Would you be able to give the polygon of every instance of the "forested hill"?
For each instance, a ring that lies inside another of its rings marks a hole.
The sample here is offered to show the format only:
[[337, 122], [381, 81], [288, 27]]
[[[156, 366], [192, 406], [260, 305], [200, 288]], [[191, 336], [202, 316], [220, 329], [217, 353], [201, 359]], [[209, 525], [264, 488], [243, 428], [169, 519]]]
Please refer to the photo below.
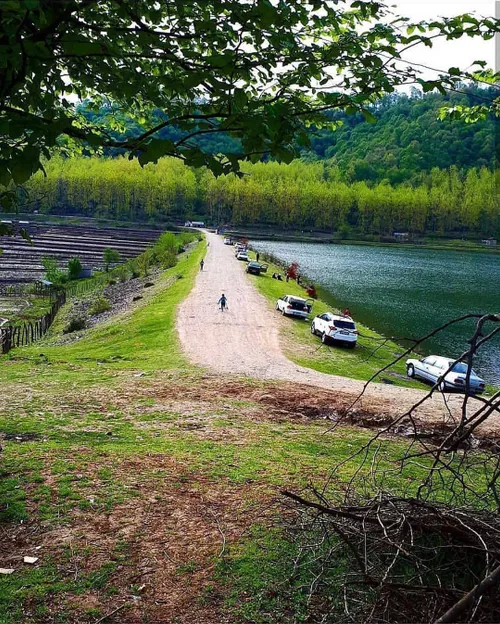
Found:
[[432, 93], [423, 95], [415, 88], [410, 96], [400, 95], [385, 98], [377, 107], [375, 113], [378, 122], [369, 125], [361, 115], [349, 116], [344, 114], [334, 116], [343, 120], [343, 126], [335, 131], [319, 130], [319, 136], [312, 139], [313, 155], [320, 158], [333, 158], [349, 181], [379, 181], [387, 179], [392, 185], [407, 181], [419, 182], [421, 172], [428, 172], [435, 168], [445, 169], [454, 166], [461, 170], [484, 167], [493, 168], [495, 161], [495, 125], [499, 122], [493, 118], [473, 124], [468, 124], [462, 121], [438, 120], [439, 109], [445, 106], [462, 104], [477, 105], [486, 97], [492, 99], [492, 90], [468, 89], [468, 95], [453, 93], [446, 95]]
[[[330, 159], [333, 165], [337, 165], [346, 182], [366, 181], [375, 183], [387, 179], [392, 185], [404, 182], [421, 183], [421, 173], [428, 173], [434, 168], [446, 169], [453, 165], [464, 172], [468, 169], [486, 167], [493, 170], [495, 155], [495, 124], [499, 123], [493, 118], [473, 124], [468, 124], [462, 121], [438, 120], [439, 108], [451, 105], [475, 105], [493, 97], [492, 90], [467, 87], [464, 93], [449, 93], [445, 95], [437, 93], [423, 94], [415, 88], [410, 95], [398, 94], [384, 98], [373, 110], [378, 122], [374, 124], [367, 123], [361, 114], [347, 115], [343, 113], [329, 113], [329, 119], [342, 121], [343, 125], [334, 131], [324, 129], [311, 131], [312, 149], [308, 152], [302, 152], [302, 160]], [[241, 149], [239, 140], [225, 134], [219, 133], [197, 138], [198, 144], [208, 153], [237, 152]], [[125, 112], [113, 111], [113, 125], [110, 130], [117, 138], [123, 138], [140, 128], [135, 120], [130, 119]], [[79, 110], [90, 118], [98, 118], [105, 123], [109, 116], [109, 109], [102, 108], [97, 114], [82, 105]], [[182, 133], [174, 127], [162, 130], [157, 136], [177, 141]], [[157, 111], [156, 116], [158, 121], [165, 118]]]

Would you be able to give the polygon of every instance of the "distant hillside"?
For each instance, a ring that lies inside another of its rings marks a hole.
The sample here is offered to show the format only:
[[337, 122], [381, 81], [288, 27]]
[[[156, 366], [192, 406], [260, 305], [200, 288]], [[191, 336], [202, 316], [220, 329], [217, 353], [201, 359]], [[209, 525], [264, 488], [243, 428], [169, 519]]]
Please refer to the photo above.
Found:
[[[493, 118], [473, 124], [457, 121], [438, 121], [438, 110], [445, 105], [469, 104], [473, 105], [494, 97], [494, 89], [466, 88], [466, 94], [451, 93], [444, 95], [437, 93], [423, 94], [415, 88], [410, 95], [398, 94], [385, 98], [373, 109], [378, 121], [374, 124], [367, 123], [361, 115], [347, 115], [343, 113], [328, 113], [328, 119], [342, 121], [344, 125], [336, 130], [311, 130], [312, 150], [301, 153], [304, 161], [330, 159], [333, 165], [337, 165], [347, 182], [365, 181], [376, 182], [387, 180], [393, 185], [405, 182], [420, 183], [420, 174], [429, 172], [434, 168], [446, 169], [454, 165], [461, 171], [485, 167], [493, 169], [495, 158], [495, 130], [499, 122]], [[208, 153], [237, 152], [241, 149], [239, 140], [226, 134], [221, 133], [199, 137], [196, 142]], [[108, 128], [116, 138], [124, 138], [141, 128], [139, 124], [121, 111], [113, 111], [113, 123]], [[80, 109], [87, 117], [107, 122], [110, 110], [105, 108], [96, 113], [81, 105]], [[180, 138], [181, 132], [173, 126], [159, 132], [157, 137], [174, 140]], [[159, 111], [155, 111], [156, 122], [167, 118]]]
[[493, 168], [495, 159], [495, 134], [499, 122], [493, 118], [473, 124], [457, 121], [438, 121], [438, 111], [442, 106], [462, 104], [472, 105], [480, 103], [483, 98], [493, 98], [493, 90], [469, 89], [468, 95], [452, 93], [445, 96], [435, 93], [423, 95], [415, 89], [410, 96], [400, 94], [385, 98], [376, 108], [377, 123], [367, 124], [361, 115], [331, 115], [331, 119], [341, 119], [345, 124], [336, 131], [319, 130], [312, 140], [312, 150], [308, 158], [333, 158], [349, 181], [379, 181], [386, 179], [393, 184], [407, 181], [418, 182], [420, 172], [428, 172], [435, 168], [445, 169], [454, 166], [461, 170], [484, 167]]

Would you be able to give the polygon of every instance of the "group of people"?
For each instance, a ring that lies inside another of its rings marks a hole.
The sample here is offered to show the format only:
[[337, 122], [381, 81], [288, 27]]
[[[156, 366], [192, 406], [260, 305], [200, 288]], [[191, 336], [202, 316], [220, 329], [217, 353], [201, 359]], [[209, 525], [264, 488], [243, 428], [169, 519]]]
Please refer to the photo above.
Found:
[[[272, 278], [275, 279], [280, 280], [278, 281], [283, 281], [282, 275], [278, 273], [274, 272], [272, 275]], [[288, 279], [287, 280], [288, 282]]]

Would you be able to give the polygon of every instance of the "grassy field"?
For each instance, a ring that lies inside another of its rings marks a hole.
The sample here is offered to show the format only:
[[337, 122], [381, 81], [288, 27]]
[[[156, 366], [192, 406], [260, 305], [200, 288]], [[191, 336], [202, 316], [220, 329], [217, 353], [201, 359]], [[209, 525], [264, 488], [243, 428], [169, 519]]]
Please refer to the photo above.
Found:
[[[307, 621], [311, 608], [302, 589], [317, 573], [314, 562], [295, 572], [293, 562], [299, 547], [283, 531], [282, 520], [290, 514], [279, 495], [281, 488], [299, 489], [323, 482], [338, 462], [347, 459], [370, 439], [370, 431], [347, 426], [330, 431], [324, 418], [338, 410], [340, 398], [331, 392], [282, 383], [220, 377], [188, 365], [181, 352], [175, 329], [176, 308], [193, 286], [206, 245], [202, 242], [162, 274], [139, 307], [85, 333], [67, 345], [59, 344], [61, 324], [56, 322], [43, 341], [0, 358], [0, 435], [2, 448], [0, 478], [0, 567], [15, 569], [11, 575], [0, 574], [0, 624], [22, 623], [93, 624], [101, 622], [193, 624], [240, 623], [283, 624]], [[406, 447], [407, 442], [388, 438], [376, 450], [388, 489], [413, 494], [426, 462], [401, 471], [393, 463]], [[337, 470], [331, 482], [333, 492], [340, 491], [359, 466], [360, 455]], [[370, 450], [367, 463], [357, 478], [370, 489]], [[361, 376], [370, 373], [357, 359], [350, 364], [352, 373]], [[286, 287], [273, 279], [254, 279], [267, 288]], [[480, 488], [486, 476], [471, 472], [470, 481]], [[23, 564], [24, 555], [39, 558], [34, 565]], [[289, 323], [300, 332], [308, 332], [307, 324]]]
[[[365, 381], [405, 351], [401, 347], [359, 323], [356, 324], [360, 333], [356, 348], [348, 349], [342, 346], [323, 346], [319, 337], [311, 335], [309, 322], [288, 318], [280, 317], [281, 331], [283, 349], [288, 358], [300, 365], [325, 373], [344, 376]], [[286, 282], [272, 279], [273, 272], [284, 272], [281, 267], [270, 264], [267, 272], [259, 276], [247, 275], [256, 287], [268, 300], [273, 308], [279, 297], [289, 294], [307, 298], [306, 290], [293, 281]], [[424, 388], [423, 385], [406, 377], [405, 358], [380, 375], [376, 380], [403, 386]], [[311, 317], [332, 309], [327, 304], [320, 300], [315, 300]], [[255, 257], [255, 253], [251, 252], [250, 256]]]

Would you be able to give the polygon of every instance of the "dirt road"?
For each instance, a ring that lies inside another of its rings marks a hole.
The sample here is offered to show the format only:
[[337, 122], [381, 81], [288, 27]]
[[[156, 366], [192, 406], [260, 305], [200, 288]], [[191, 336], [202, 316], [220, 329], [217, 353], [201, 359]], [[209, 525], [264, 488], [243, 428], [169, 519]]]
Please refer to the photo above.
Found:
[[[233, 247], [224, 245], [220, 237], [214, 234], [206, 233], [209, 243], [204, 268], [200, 273], [190, 294], [180, 307], [177, 320], [177, 327], [182, 346], [191, 361], [220, 373], [266, 379], [286, 380], [292, 382], [299, 382], [356, 396], [363, 389], [363, 382], [338, 376], [325, 374], [296, 365], [286, 358], [280, 349], [279, 328], [281, 317], [273, 311], [269, 304], [257, 291], [244, 273], [245, 263], [235, 260]], [[423, 391], [372, 383], [359, 406], [377, 408], [382, 412], [389, 411], [393, 414], [403, 413], [423, 396]], [[423, 419], [442, 422], [450, 419], [450, 410], [457, 415], [463, 400], [458, 395], [446, 395], [447, 407], [442, 395], [437, 393], [419, 409], [418, 415]], [[228, 310], [221, 313], [217, 303], [223, 292], [228, 300]], [[478, 407], [477, 401], [471, 400], [472, 404]], [[488, 428], [494, 425], [490, 418]]]

